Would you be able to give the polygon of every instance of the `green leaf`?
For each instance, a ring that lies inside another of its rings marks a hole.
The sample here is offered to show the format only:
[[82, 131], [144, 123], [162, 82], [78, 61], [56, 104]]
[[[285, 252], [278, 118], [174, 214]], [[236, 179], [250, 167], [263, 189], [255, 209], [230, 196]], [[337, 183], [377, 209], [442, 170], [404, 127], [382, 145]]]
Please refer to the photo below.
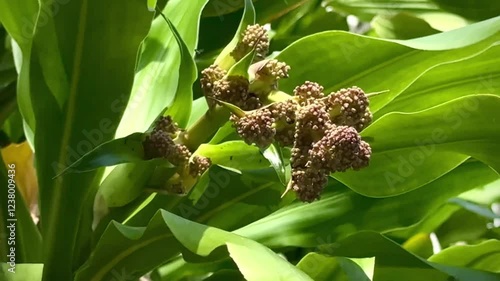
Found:
[[213, 99], [215, 100], [232, 113], [241, 118], [245, 116], [245, 112], [242, 109], [235, 105], [221, 100]]
[[[29, 0], [21, 2], [16, 2], [5, 0], [0, 0], [0, 21], [9, 34], [15, 42], [14, 47], [18, 47], [21, 51], [16, 54], [23, 58], [17, 59], [21, 64], [19, 71], [17, 86], [17, 100], [19, 105], [19, 109], [25, 121], [29, 131], [34, 132], [36, 127], [35, 120], [35, 116], [30, 95], [30, 58], [34, 31], [37, 19], [33, 15], [38, 15], [39, 9], [39, 1], [33, 0]], [[28, 134], [27, 137], [30, 138], [30, 144], [33, 144], [32, 134]], [[47, 17], [47, 11], [42, 14]], [[24, 21], [20, 19], [25, 19]]]
[[166, 16], [165, 19], [175, 38], [180, 50], [180, 62], [178, 86], [173, 101], [165, 112], [164, 116], [170, 115], [179, 125], [182, 129], [186, 127], [190, 118], [192, 104], [193, 94], [192, 86], [197, 77], [197, 71], [196, 66], [188, 48], [173, 24]]
[[[136, 132], [144, 132], [157, 117], [174, 99], [178, 88], [186, 89], [189, 85], [183, 85], [186, 81], [179, 82], [181, 58], [178, 54], [179, 50], [178, 44], [168, 25], [162, 17], [155, 17], [146, 39], [142, 44], [137, 64], [133, 87], [130, 99], [122, 99], [115, 106], [125, 111], [117, 132], [117, 137], [123, 137]], [[165, 7], [162, 12], [175, 26], [180, 36], [189, 50], [188, 54], [192, 56], [197, 42], [199, 26], [199, 17], [203, 8], [209, 0], [194, 0], [190, 1], [176, 0], [170, 0]], [[189, 96], [189, 92], [183, 90], [181, 94]]]
[[[500, 120], [494, 117], [500, 106], [500, 97], [491, 95], [473, 95], [456, 99], [424, 111], [413, 113], [390, 113], [380, 118], [360, 134], [370, 143], [373, 152], [372, 161], [369, 167], [359, 171], [333, 174], [334, 177], [358, 192], [368, 196], [390, 196], [407, 192], [435, 179], [463, 162], [469, 155], [493, 167], [496, 171], [500, 171], [500, 160], [494, 152], [500, 150]], [[365, 180], [370, 179], [369, 185]]]
[[352, 235], [335, 244], [321, 246], [320, 250], [329, 254], [337, 256], [344, 256], [356, 258], [376, 257], [373, 281], [382, 280], [427, 280], [444, 281], [448, 280], [452, 277], [458, 280], [498, 280], [500, 274], [496, 274], [467, 268], [450, 266], [426, 261], [408, 252], [395, 242], [378, 233], [374, 232], [364, 231]]
[[463, 16], [470, 19], [477, 20], [482, 20], [498, 16], [500, 13], [500, 5], [497, 1], [479, 0], [431, 0], [440, 6], [443, 9]]
[[145, 137], [144, 133], [136, 133], [126, 137], [112, 140], [101, 144], [92, 150], [70, 165], [55, 177], [58, 177], [68, 173], [79, 173], [91, 171], [101, 167], [118, 165], [118, 164], [144, 161], [144, 152], [142, 143]]
[[[126, 269], [130, 276], [137, 277], [164, 262], [182, 249], [187, 249], [184, 254], [193, 253], [201, 257], [213, 256], [212, 253], [219, 257], [220, 251], [215, 251], [218, 247], [226, 246], [231, 258], [235, 261], [246, 280], [264, 280], [261, 278], [270, 278], [274, 280], [311, 280], [305, 274], [265, 247], [249, 239], [215, 228], [192, 222], [160, 209], [152, 219], [146, 228], [142, 227], [129, 227], [114, 223], [110, 224], [98, 243], [90, 260], [77, 272], [75, 280], [86, 280], [93, 281], [109, 279], [112, 275], [113, 270]], [[138, 260], [134, 257], [142, 254], [145, 258]], [[165, 248], [161, 251], [157, 251], [159, 247]]]
[[416, 39], [395, 41], [376, 39], [339, 31], [332, 31], [320, 33], [300, 39], [281, 52], [276, 58], [287, 63], [291, 68], [290, 77], [280, 81], [280, 90], [291, 94], [294, 88], [307, 80], [317, 82], [325, 87], [325, 94], [355, 85], [369, 92], [376, 92], [386, 90], [390, 92], [370, 98], [372, 112], [376, 112], [396, 97], [419, 77], [426, 70], [440, 63], [455, 61], [479, 53], [497, 42], [500, 34], [494, 31], [500, 29], [500, 17], [492, 19], [452, 31]]
[[269, 167], [269, 161], [261, 154], [259, 149], [255, 146], [249, 145], [242, 141], [229, 141], [219, 144], [202, 144], [195, 152], [195, 154], [210, 158], [213, 164], [238, 170], [256, 169]]
[[321, 281], [319, 280], [358, 281], [368, 281], [370, 280], [359, 266], [349, 259], [340, 257], [332, 257], [320, 254], [315, 252], [311, 252], [301, 259], [297, 265], [298, 268], [306, 273], [314, 280]]
[[466, 58], [451, 62], [437, 65], [424, 73], [413, 83], [390, 103], [377, 112], [374, 116], [377, 118], [393, 111], [404, 112], [413, 112], [423, 110], [447, 102], [456, 98], [472, 94], [489, 94], [500, 95], [500, 91], [496, 90], [500, 87], [500, 80], [496, 78], [500, 76], [500, 71], [497, 66], [497, 59], [500, 53], [497, 44], [478, 54]]
[[229, 44], [223, 49], [215, 60], [215, 64], [222, 68], [227, 70], [231, 68], [236, 62], [230, 54], [234, 49], [242, 38], [242, 34], [245, 30], [247, 26], [255, 23], [255, 10], [253, 5], [252, 0], [244, 0], [245, 6], [244, 12], [238, 28], [233, 38]]
[[36, 121], [35, 142], [37, 173], [40, 195], [41, 232], [44, 239], [44, 280], [71, 280], [74, 270], [85, 257], [92, 221], [85, 218], [92, 211], [93, 199], [101, 173], [97, 171], [81, 174], [68, 174], [53, 181], [53, 176], [98, 145], [113, 138], [119, 120], [122, 114], [121, 109], [116, 107], [122, 97], [127, 99], [131, 88], [137, 51], [150, 26], [152, 15], [144, 8], [144, 1], [131, 1], [123, 2], [114, 0], [104, 3], [94, 0], [63, 4], [43, 0], [41, 11], [54, 11], [55, 3], [60, 7], [56, 17], [38, 15], [38, 20], [46, 20], [44, 24], [36, 24], [30, 63], [30, 91]]
[[228, 72], [226, 76], [239, 76], [243, 77], [247, 79], [249, 78], [249, 75], [248, 70], [254, 60], [255, 54], [255, 47], [254, 49], [233, 65], [231, 67], [228, 71]]
[[20, 263], [16, 264], [15, 273], [10, 272], [7, 270], [11, 267], [8, 264], [2, 263], [0, 265], [0, 277], [5, 281], [24, 281], [28, 280], [33, 281], [41, 281], [42, 279], [43, 264], [28, 263], [22, 264]]
[[157, 160], [149, 160], [151, 161], [124, 164], [117, 166], [104, 180], [101, 184], [98, 191], [98, 196], [102, 196], [108, 207], [117, 207], [126, 205], [135, 199], [144, 192], [149, 179], [152, 177], [158, 162]]
[[284, 163], [283, 148], [277, 145], [273, 144], [272, 143], [269, 147], [264, 150], [261, 149], [261, 152], [265, 158], [269, 161], [275, 170], [281, 183], [284, 185], [288, 184], [287, 183], [286, 176], [285, 164]]
[[398, 1], [376, 0], [329, 0], [326, 2], [335, 9], [348, 15], [351, 14], [361, 18], [363, 20], [370, 21], [375, 15], [387, 13], [387, 11], [417, 13], [440, 11], [437, 5], [427, 0]]
[[[298, 202], [290, 205], [266, 217], [235, 231], [235, 233], [252, 239], [270, 247], [283, 247], [290, 246], [313, 247], [326, 242], [332, 243], [349, 234], [362, 230], [385, 231], [411, 226], [441, 206], [442, 202], [463, 192], [474, 188], [483, 186], [498, 179], [498, 174], [485, 165], [479, 162], [464, 164], [451, 172], [420, 188], [399, 196], [384, 198], [370, 198], [362, 196], [347, 188], [337, 185], [327, 186], [326, 192], [320, 200], [310, 204]], [[331, 188], [335, 189], [328, 192]]]
[[456, 204], [469, 211], [490, 219], [500, 219], [500, 215], [496, 214], [489, 208], [485, 206], [480, 205], [473, 202], [469, 201], [459, 198], [453, 198], [448, 201], [448, 202], [454, 204]]
[[149, 11], [155, 11], [155, 9], [157, 5], [157, 0], [147, 0], [147, 6]]
[[453, 246], [442, 251], [430, 257], [429, 262], [438, 263], [451, 266], [464, 267], [493, 272], [500, 273], [500, 265], [498, 261], [500, 257], [500, 241], [496, 240], [488, 240], [476, 245], [463, 245]]
[[372, 21], [371, 24], [376, 33], [382, 38], [393, 39], [408, 39], [421, 37], [439, 33], [439, 31], [431, 27], [426, 21], [422, 19], [407, 13], [397, 13], [399, 14], [389, 15], [385, 14], [376, 16]]

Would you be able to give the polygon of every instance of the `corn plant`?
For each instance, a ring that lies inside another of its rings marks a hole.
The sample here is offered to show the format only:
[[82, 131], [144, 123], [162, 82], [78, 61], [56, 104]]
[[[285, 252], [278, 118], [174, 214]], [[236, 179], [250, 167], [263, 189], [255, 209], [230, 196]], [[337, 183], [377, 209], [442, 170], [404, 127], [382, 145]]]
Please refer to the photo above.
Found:
[[1, 280], [75, 281], [176, 280], [500, 280], [499, 182], [500, 163], [500, 48], [500, 5], [494, 1], [292, 0], [283, 1], [219, 0], [122, 1], [72, 0], [0, 0], [0, 111], [2, 156], [1, 175]]

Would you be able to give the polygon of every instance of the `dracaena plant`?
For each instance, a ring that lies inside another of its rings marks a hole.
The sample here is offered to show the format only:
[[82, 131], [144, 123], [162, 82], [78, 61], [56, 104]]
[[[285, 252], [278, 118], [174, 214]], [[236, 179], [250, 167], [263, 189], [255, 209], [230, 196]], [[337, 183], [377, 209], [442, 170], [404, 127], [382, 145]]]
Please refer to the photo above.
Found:
[[[422, 0], [417, 4], [398, 1], [287, 1], [173, 0], [162, 3], [154, 1], [14, 1], [0, 0], [1, 37], [7, 42], [0, 49], [2, 146], [2, 179], [1, 242], [1, 280], [321, 280], [498, 280], [498, 184], [500, 132], [498, 78], [499, 7], [489, 2]], [[32, 189], [34, 168], [37, 175], [38, 195]]]

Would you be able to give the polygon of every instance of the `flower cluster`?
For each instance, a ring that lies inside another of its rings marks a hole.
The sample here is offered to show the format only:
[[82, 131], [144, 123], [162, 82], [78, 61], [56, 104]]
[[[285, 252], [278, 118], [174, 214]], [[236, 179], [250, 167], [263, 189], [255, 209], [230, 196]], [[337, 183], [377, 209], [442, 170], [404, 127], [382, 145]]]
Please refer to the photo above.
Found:
[[198, 176], [208, 169], [211, 163], [209, 158], [198, 156], [194, 156], [184, 144], [176, 143], [176, 139], [180, 132], [180, 129], [170, 116], [164, 116], [157, 120], [153, 130], [148, 134], [143, 142], [143, 146], [146, 159], [160, 158], [164, 158], [172, 164], [178, 167], [182, 170], [187, 170], [193, 177]]
[[318, 199], [331, 173], [345, 171], [349, 169], [357, 170], [367, 166], [370, 160], [371, 150], [370, 145], [361, 139], [359, 132], [371, 122], [372, 117], [367, 96], [362, 89], [355, 87], [343, 89], [325, 96], [324, 87], [315, 82], [307, 81], [294, 89], [293, 96], [282, 95], [275, 99], [274, 93], [283, 93], [278, 90], [278, 81], [289, 76], [290, 66], [275, 59], [264, 59], [269, 47], [269, 40], [264, 29], [258, 25], [252, 25], [247, 28], [237, 46], [230, 55], [238, 61], [255, 48], [259, 60], [248, 68], [249, 79], [238, 76], [229, 76], [225, 70], [213, 65], [202, 72], [201, 84], [206, 96], [235, 105], [246, 112], [231, 115], [230, 119], [239, 136], [248, 144], [253, 144], [263, 149], [275, 142], [282, 147], [291, 147], [291, 157], [290, 162], [292, 171], [291, 180], [286, 190], [294, 190], [299, 199], [306, 202], [311, 202]]
[[269, 50], [269, 38], [267, 32], [263, 27], [258, 24], [253, 25], [249, 25], [241, 35], [241, 39], [234, 50], [231, 52], [231, 56], [237, 61], [244, 57], [247, 53], [248, 54], [254, 47], [256, 51], [256, 60], [260, 60], [264, 58], [267, 54]]
[[295, 191], [299, 199], [306, 202], [311, 202], [319, 198], [330, 174], [336, 172], [343, 172], [349, 169], [358, 170], [369, 165], [371, 149], [368, 143], [361, 139], [359, 131], [368, 125], [372, 118], [369, 109], [369, 104], [366, 94], [358, 87], [343, 89], [325, 96], [322, 85], [307, 81], [303, 84], [295, 88], [293, 97], [246, 113], [243, 117], [231, 116], [233, 124], [239, 134], [245, 142], [264, 148], [276, 141], [280, 146], [292, 146], [291, 163], [292, 173], [290, 185], [286, 189]]

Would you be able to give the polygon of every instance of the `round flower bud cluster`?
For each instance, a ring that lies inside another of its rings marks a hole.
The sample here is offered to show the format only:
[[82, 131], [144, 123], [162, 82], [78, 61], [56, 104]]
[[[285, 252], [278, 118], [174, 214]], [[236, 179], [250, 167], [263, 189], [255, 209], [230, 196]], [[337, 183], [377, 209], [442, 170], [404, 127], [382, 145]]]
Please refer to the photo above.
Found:
[[295, 97], [301, 106], [304, 106], [316, 101], [316, 100], [324, 97], [324, 93], [323, 92], [324, 88], [320, 85], [319, 84], [314, 82], [306, 81], [305, 83], [301, 85], [296, 87], [293, 92]]
[[[223, 79], [227, 72], [218, 66], [213, 64], [201, 72], [200, 82], [204, 95], [207, 97], [215, 98], [213, 93], [214, 83], [219, 80]], [[209, 107], [213, 107], [215, 104], [215, 100], [208, 98], [207, 101]]]
[[237, 132], [247, 144], [255, 144], [259, 147], [264, 148], [268, 146], [273, 142], [276, 130], [273, 126], [275, 119], [273, 118], [271, 110], [265, 108], [258, 110], [252, 111], [240, 118], [235, 115], [231, 115], [230, 119], [233, 123], [233, 126], [236, 128]]
[[179, 133], [180, 130], [177, 124], [172, 120], [171, 116], [162, 116], [155, 124], [155, 126], [149, 135], [145, 139], [143, 142], [143, 146], [146, 159], [161, 158], [165, 158], [173, 165], [184, 168], [187, 165], [192, 154], [186, 146], [175, 142], [175, 139]]
[[198, 177], [202, 175], [211, 165], [211, 160], [208, 158], [202, 156], [196, 155], [194, 155], [189, 163], [189, 172], [192, 177]]
[[157, 120], [151, 133], [147, 136], [143, 142], [143, 146], [146, 159], [161, 158], [165, 158], [174, 165], [180, 165], [186, 162], [190, 158], [190, 153], [185, 146], [174, 142], [174, 139], [177, 135], [180, 129], [170, 116], [164, 116]]
[[237, 61], [238, 61], [251, 51], [254, 47], [256, 51], [255, 59], [260, 60], [264, 59], [267, 54], [269, 50], [269, 38], [267, 32], [264, 27], [258, 24], [253, 25], [249, 25], [242, 34], [241, 33], [242, 38], [236, 47], [231, 53], [231, 56]]
[[239, 76], [230, 76], [219, 80], [215, 81], [213, 85], [213, 96], [215, 99], [230, 103], [235, 105], [245, 110], [250, 110], [258, 108], [262, 105], [258, 97], [253, 93], [249, 93], [249, 82], [246, 78]]
[[291, 161], [292, 171], [292, 178], [289, 188], [295, 191], [299, 199], [306, 202], [311, 202], [319, 198], [322, 190], [326, 184], [329, 174], [335, 172], [343, 172], [349, 169], [359, 170], [364, 167], [368, 166], [371, 154], [371, 149], [368, 143], [364, 142], [357, 131], [368, 125], [371, 120], [371, 114], [368, 107], [368, 99], [362, 90], [356, 87], [338, 92], [324, 98], [323, 87], [316, 83], [308, 81], [302, 85], [295, 88], [294, 92], [296, 101], [302, 106], [297, 110], [296, 119], [295, 139], [292, 151]]
[[341, 125], [351, 126], [360, 131], [368, 125], [372, 120], [372, 115], [369, 108], [369, 101], [363, 90], [357, 87], [351, 87], [353, 88], [343, 89], [329, 95], [326, 102], [334, 123]]

